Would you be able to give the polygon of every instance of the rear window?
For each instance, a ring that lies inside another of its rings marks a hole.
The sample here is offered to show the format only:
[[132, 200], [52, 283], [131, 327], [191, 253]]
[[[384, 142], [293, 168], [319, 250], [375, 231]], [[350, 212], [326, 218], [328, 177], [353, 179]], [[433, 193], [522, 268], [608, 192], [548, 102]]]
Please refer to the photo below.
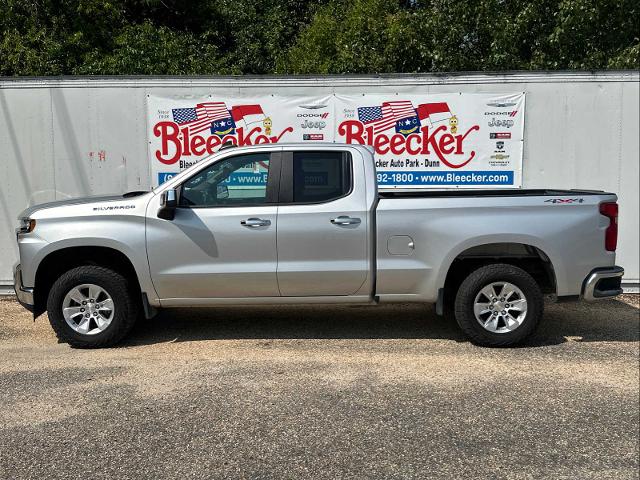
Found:
[[293, 152], [293, 203], [311, 203], [326, 202], [339, 198], [348, 194], [351, 188], [351, 156], [346, 152]]

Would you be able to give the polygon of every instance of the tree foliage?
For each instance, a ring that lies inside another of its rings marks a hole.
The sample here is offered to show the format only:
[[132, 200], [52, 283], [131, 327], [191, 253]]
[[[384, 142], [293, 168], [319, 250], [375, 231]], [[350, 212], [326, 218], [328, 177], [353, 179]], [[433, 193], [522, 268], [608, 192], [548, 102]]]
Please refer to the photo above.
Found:
[[310, 2], [291, 0], [205, 0], [188, 2], [177, 0], [0, 0], [0, 75], [129, 74], [179, 74], [356, 73], [584, 69], [615, 69], [638, 68], [640, 63], [640, 8], [635, 0], [479, 0], [466, 2], [451, 0], [324, 0]]

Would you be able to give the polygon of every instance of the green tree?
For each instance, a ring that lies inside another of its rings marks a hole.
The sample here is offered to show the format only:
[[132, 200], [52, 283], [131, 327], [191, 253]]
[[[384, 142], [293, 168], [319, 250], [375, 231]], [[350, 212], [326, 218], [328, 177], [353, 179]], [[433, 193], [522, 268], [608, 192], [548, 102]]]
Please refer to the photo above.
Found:
[[310, 24], [303, 29], [285, 58], [279, 63], [281, 71], [295, 73], [348, 73], [421, 72], [491, 70], [639, 68], [639, 6], [632, 0], [482, 0], [471, 2], [448, 0], [414, 1], [405, 4], [390, 0], [357, 0], [350, 2], [335, 0], [317, 11]]
[[640, 14], [637, 0], [479, 0], [465, 2], [449, 0], [324, 0], [309, 2], [294, 0], [203, 0], [196, 2], [177, 0], [0, 0], [0, 75], [129, 74], [180, 74], [364, 73], [516, 70], [638, 68], [640, 64]]

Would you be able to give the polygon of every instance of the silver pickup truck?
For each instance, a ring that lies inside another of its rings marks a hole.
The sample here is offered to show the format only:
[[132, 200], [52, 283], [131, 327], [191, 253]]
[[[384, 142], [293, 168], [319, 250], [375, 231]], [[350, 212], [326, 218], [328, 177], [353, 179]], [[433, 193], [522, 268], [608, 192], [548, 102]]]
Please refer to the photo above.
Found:
[[45, 311], [59, 339], [77, 347], [101, 347], [115, 344], [129, 332], [138, 316], [152, 317], [160, 308], [248, 304], [300, 304], [323, 303], [377, 304], [391, 302], [435, 303], [439, 315], [449, 306], [462, 330], [478, 345], [505, 346], [519, 343], [533, 332], [542, 316], [545, 293], [559, 298], [592, 300], [619, 295], [623, 270], [615, 265], [618, 207], [615, 194], [593, 191], [523, 190], [378, 191], [373, 153], [365, 146], [333, 144], [281, 144], [225, 148], [150, 191], [56, 202], [31, 207], [20, 213], [17, 237], [21, 259], [14, 272], [15, 291], [20, 302], [37, 316]]

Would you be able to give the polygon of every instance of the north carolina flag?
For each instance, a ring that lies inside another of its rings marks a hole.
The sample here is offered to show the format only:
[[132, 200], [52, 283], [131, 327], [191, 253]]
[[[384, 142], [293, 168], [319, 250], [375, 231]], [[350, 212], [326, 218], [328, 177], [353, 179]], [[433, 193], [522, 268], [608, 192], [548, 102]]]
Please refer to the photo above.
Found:
[[416, 133], [420, 127], [420, 121], [417, 116], [414, 116], [397, 121], [395, 128], [396, 133], [399, 133], [406, 137], [407, 136], [413, 133]]
[[437, 103], [433, 103], [421, 104], [417, 107], [416, 111], [420, 120], [427, 119], [433, 124], [447, 120], [452, 117], [452, 115], [446, 102], [441, 102]]
[[217, 120], [211, 123], [211, 127], [210, 129], [211, 133], [220, 137], [224, 137], [225, 135], [234, 134], [236, 125], [233, 119], [229, 117], [223, 119]]
[[231, 109], [231, 116], [235, 122], [243, 121], [247, 124], [263, 121], [266, 117], [260, 105], [241, 105], [237, 106], [233, 106]]

